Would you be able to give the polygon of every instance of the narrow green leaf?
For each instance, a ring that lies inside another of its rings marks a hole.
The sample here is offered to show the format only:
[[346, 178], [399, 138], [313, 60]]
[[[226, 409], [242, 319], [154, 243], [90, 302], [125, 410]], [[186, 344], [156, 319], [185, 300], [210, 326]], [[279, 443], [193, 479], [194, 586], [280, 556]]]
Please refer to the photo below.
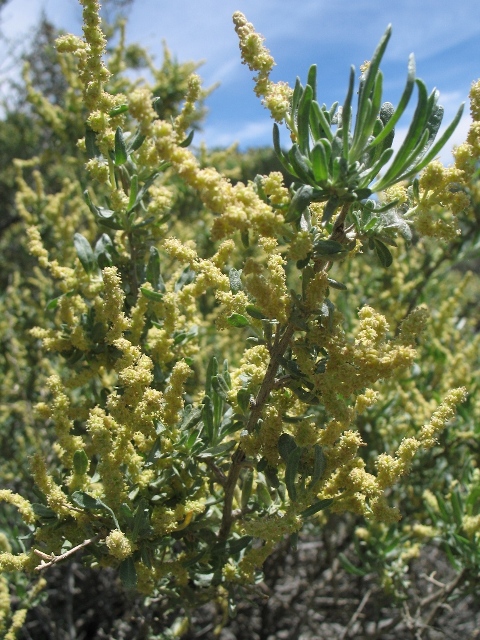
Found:
[[327, 180], [329, 176], [328, 169], [328, 161], [326, 152], [325, 147], [321, 142], [317, 142], [314, 146], [311, 152], [310, 156], [312, 164], [312, 169], [314, 177], [316, 182], [319, 183], [323, 182]]
[[386, 245], [378, 239], [374, 238], [375, 251], [383, 267], [387, 268], [391, 266], [393, 259], [392, 255], [390, 251]]
[[234, 440], [225, 442], [210, 448], [204, 450], [197, 454], [197, 458], [206, 458], [213, 457], [222, 456], [227, 453], [234, 448], [236, 444]]
[[327, 278], [328, 285], [333, 288], [339, 290], [345, 291], [347, 290], [347, 286], [346, 285], [331, 278]]
[[229, 324], [234, 327], [241, 328], [249, 325], [250, 323], [249, 321], [244, 315], [236, 313], [232, 313], [227, 319], [228, 324]]
[[366, 571], [359, 568], [352, 564], [344, 554], [340, 553], [338, 557], [343, 568], [349, 573], [359, 576], [365, 576]]
[[[310, 110], [313, 97], [313, 90], [311, 86], [307, 84], [301, 97], [298, 108], [297, 118], [298, 140], [299, 150], [304, 154], [309, 154], [310, 139], [309, 126], [310, 114]], [[296, 168], [291, 159], [292, 165]]]
[[280, 162], [286, 171], [292, 175], [296, 175], [292, 166], [283, 152], [280, 146], [280, 132], [277, 123], [274, 123], [273, 128], [273, 143], [275, 152]]
[[163, 300], [163, 293], [156, 291], [151, 290], [145, 287], [141, 287], [140, 289], [141, 291], [143, 296], [148, 299], [157, 302], [159, 302]]
[[127, 150], [121, 127], [117, 127], [115, 135], [114, 157], [115, 165], [120, 166], [124, 164], [127, 160], [128, 156]]
[[352, 98], [355, 79], [355, 69], [352, 65], [350, 69], [349, 84], [348, 89], [342, 112], [342, 128], [343, 150], [343, 156], [348, 162], [349, 156], [349, 141], [350, 127]]
[[286, 463], [285, 476], [285, 483], [290, 500], [295, 501], [297, 496], [295, 482], [298, 472], [299, 464], [301, 456], [303, 451], [301, 447], [297, 447], [291, 451], [289, 455]]
[[340, 243], [336, 241], [332, 240], [324, 239], [320, 239], [315, 242], [313, 246], [313, 252], [315, 256], [328, 256], [345, 252], [345, 247]]
[[247, 505], [251, 496], [253, 485], [253, 472], [250, 470], [246, 470], [243, 480], [241, 498], [241, 506], [243, 510]]
[[130, 181], [130, 186], [129, 201], [127, 209], [129, 212], [133, 207], [137, 199], [139, 183], [138, 180], [138, 174], [133, 174]]
[[315, 185], [312, 169], [305, 155], [303, 155], [299, 145], [295, 143], [287, 154], [288, 159], [295, 172], [295, 174], [303, 183]]
[[463, 520], [463, 515], [460, 497], [457, 491], [453, 490], [451, 493], [451, 501], [454, 519], [457, 526], [461, 528]]
[[318, 65], [314, 64], [310, 66], [308, 73], [307, 80], [307, 84], [312, 88], [313, 96], [313, 100], [316, 100], [317, 74], [317, 66]]
[[266, 318], [266, 317], [258, 308], [253, 305], [247, 305], [245, 308], [246, 312], [253, 318], [261, 320]]
[[258, 481], [256, 487], [256, 493], [259, 500], [264, 506], [268, 508], [272, 503], [272, 499], [269, 491], [266, 485]]
[[134, 202], [130, 207], [130, 202], [127, 210], [127, 214], [131, 213], [140, 203], [143, 199], [148, 190], [160, 174], [159, 171], [157, 171], [150, 175], [142, 186], [138, 191]]
[[333, 503], [333, 499], [323, 499], [313, 504], [301, 513], [300, 515], [305, 519], [311, 516], [328, 507]]
[[74, 233], [74, 245], [79, 259], [86, 273], [89, 274], [95, 272], [97, 269], [97, 265], [93, 251], [91, 246], [87, 239], [83, 235], [79, 233]]
[[214, 421], [213, 406], [211, 398], [209, 396], [205, 396], [203, 402], [203, 406], [202, 417], [204, 425], [205, 433], [207, 439], [207, 443], [212, 444], [214, 441]]
[[352, 157], [356, 157], [359, 152], [361, 147], [360, 140], [363, 135], [369, 101], [372, 93], [381, 61], [391, 35], [391, 25], [389, 25], [381, 39], [374, 53], [367, 70], [364, 74], [360, 85], [358, 101], [357, 114], [351, 150]]
[[147, 136], [141, 134], [140, 130], [136, 131], [135, 135], [129, 137], [127, 144], [127, 148], [129, 153], [131, 153], [139, 149], [143, 143]]
[[185, 139], [179, 144], [179, 146], [185, 148], [189, 146], [193, 140], [194, 134], [194, 130], [192, 129]]
[[266, 479], [268, 483], [271, 487], [276, 489], [280, 486], [280, 482], [278, 478], [277, 471], [278, 470], [268, 464], [264, 471], [264, 474]]
[[249, 545], [252, 541], [254, 537], [246, 535], [236, 539], [230, 540], [228, 544], [228, 551], [230, 555], [235, 555], [239, 553]]
[[326, 467], [326, 459], [321, 446], [316, 444], [314, 448], [314, 466], [312, 474], [311, 485], [309, 486], [313, 487], [322, 477], [325, 471]]
[[129, 108], [128, 104], [122, 104], [112, 108], [109, 112], [109, 116], [111, 117], [115, 117], [124, 113], [128, 111], [130, 109]]
[[398, 105], [392, 116], [385, 125], [384, 128], [378, 136], [370, 143], [369, 147], [373, 147], [386, 140], [403, 114], [412, 94], [415, 83], [415, 75], [416, 71], [415, 66], [415, 60], [412, 53], [409, 58], [407, 80], [405, 88]]
[[[151, 246], [149, 250], [149, 259], [147, 264], [146, 273], [146, 279], [152, 286], [156, 290], [162, 288], [158, 285], [160, 285], [161, 276], [160, 275], [160, 256], [158, 251], [156, 247]], [[163, 293], [165, 288], [162, 279], [161, 283], [163, 286], [163, 291], [160, 291]]]
[[125, 559], [122, 562], [119, 566], [119, 575], [121, 580], [124, 587], [128, 589], [134, 589], [137, 584], [137, 575], [133, 558], [130, 556]]
[[430, 162], [436, 157], [453, 133], [459, 122], [463, 113], [464, 107], [464, 103], [462, 103], [453, 120], [440, 138], [431, 148], [421, 161], [421, 162], [399, 178], [401, 180], [406, 179], [416, 174], [420, 171]]
[[291, 201], [287, 215], [285, 217], [285, 222], [293, 222], [298, 220], [303, 212], [312, 201], [314, 194], [314, 190], [312, 186], [308, 185], [302, 185], [295, 193]]
[[219, 396], [225, 400], [227, 399], [230, 390], [228, 385], [223, 374], [218, 374], [212, 377], [212, 386], [214, 390]]
[[418, 89], [418, 103], [411, 123], [405, 139], [395, 156], [392, 163], [386, 173], [372, 188], [375, 191], [384, 189], [392, 180], [396, 181], [407, 165], [407, 160], [423, 135], [425, 125], [430, 114], [428, 112], [428, 100], [427, 91], [425, 85], [421, 80], [417, 79], [416, 82]]
[[294, 439], [291, 435], [287, 433], [283, 433], [280, 437], [278, 441], [278, 449], [281, 456], [285, 462], [287, 462], [291, 452], [297, 448], [297, 444], [296, 444]]
[[96, 134], [91, 128], [87, 126], [85, 130], [85, 143], [87, 155], [88, 158], [91, 159], [98, 157], [102, 155], [96, 144]]
[[83, 449], [78, 449], [80, 450], [75, 451], [73, 458], [73, 465], [74, 473], [78, 475], [82, 475], [86, 473], [88, 469], [90, 461], [88, 457]]
[[247, 413], [250, 407], [250, 401], [252, 397], [251, 393], [245, 388], [241, 388], [237, 393], [237, 402], [239, 406], [243, 413]]
[[323, 137], [325, 137], [330, 143], [333, 138], [333, 133], [331, 130], [330, 124], [323, 110], [320, 106], [317, 101], [312, 101], [311, 110], [312, 114], [312, 118], [315, 117], [319, 127], [323, 133]]
[[322, 219], [322, 223], [328, 223], [339, 206], [341, 201], [337, 196], [332, 196], [334, 197], [330, 197], [325, 206]]

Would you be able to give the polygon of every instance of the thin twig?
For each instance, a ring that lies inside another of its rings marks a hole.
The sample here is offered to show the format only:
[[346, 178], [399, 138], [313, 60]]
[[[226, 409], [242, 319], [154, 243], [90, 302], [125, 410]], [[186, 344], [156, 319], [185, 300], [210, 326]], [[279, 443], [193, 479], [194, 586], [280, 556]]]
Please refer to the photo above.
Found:
[[373, 590], [371, 587], [364, 596], [361, 601], [344, 630], [339, 640], [345, 640], [348, 636], [349, 631], [350, 631], [358, 619], [361, 613], [369, 600]]
[[62, 554], [57, 556], [54, 554], [46, 554], [38, 549], [34, 549], [34, 553], [42, 559], [40, 564], [35, 569], [35, 571], [41, 571], [59, 562], [64, 560], [78, 551], [83, 548], [98, 541], [102, 537], [99, 533], [98, 535], [92, 538], [85, 540], [81, 543]]

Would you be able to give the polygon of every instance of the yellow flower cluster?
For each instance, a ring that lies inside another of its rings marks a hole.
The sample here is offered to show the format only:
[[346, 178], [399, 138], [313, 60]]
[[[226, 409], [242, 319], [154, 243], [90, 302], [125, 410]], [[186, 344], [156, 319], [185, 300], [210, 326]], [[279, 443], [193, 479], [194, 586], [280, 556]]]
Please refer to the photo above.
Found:
[[263, 103], [269, 110], [273, 118], [278, 122], [282, 122], [288, 115], [292, 93], [292, 89], [285, 83], [274, 83], [268, 78], [275, 63], [273, 58], [263, 44], [264, 38], [256, 32], [253, 26], [240, 11], [236, 11], [232, 17], [239, 40], [239, 44], [243, 63], [248, 65], [249, 69], [259, 73], [255, 78], [255, 91], [256, 95], [263, 98]]
[[108, 548], [111, 555], [119, 560], [123, 560], [131, 555], [133, 551], [132, 545], [123, 532], [117, 529], [113, 529], [109, 534], [105, 540], [105, 543]]

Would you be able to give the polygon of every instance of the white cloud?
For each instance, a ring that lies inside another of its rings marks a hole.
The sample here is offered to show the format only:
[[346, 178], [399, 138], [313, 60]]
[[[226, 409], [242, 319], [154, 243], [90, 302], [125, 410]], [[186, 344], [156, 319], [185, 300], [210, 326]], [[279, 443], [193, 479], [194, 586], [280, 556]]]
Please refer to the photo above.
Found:
[[266, 115], [265, 119], [258, 121], [251, 121], [243, 123], [239, 128], [233, 129], [229, 127], [215, 126], [216, 127], [207, 126], [203, 131], [201, 137], [209, 147], [218, 147], [229, 146], [235, 143], [240, 143], [243, 148], [250, 146], [259, 146], [271, 143], [272, 129], [272, 120]]

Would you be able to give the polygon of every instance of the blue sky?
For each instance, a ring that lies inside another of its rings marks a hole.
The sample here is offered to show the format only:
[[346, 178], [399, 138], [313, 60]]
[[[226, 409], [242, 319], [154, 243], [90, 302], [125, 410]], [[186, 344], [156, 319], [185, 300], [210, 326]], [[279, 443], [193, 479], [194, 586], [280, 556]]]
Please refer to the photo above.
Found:
[[[202, 136], [210, 147], [240, 141], [243, 147], [271, 144], [272, 120], [253, 94], [251, 73], [240, 61], [237, 38], [230, 18], [235, 10], [241, 10], [266, 39], [266, 43], [277, 63], [272, 78], [294, 84], [297, 75], [304, 79], [310, 64], [317, 63], [319, 72], [319, 100], [330, 104], [336, 100], [343, 102], [350, 64], [358, 66], [370, 57], [387, 24], [393, 23], [393, 34], [382, 65], [384, 76], [384, 99], [396, 102], [404, 86], [408, 56], [413, 50], [417, 64], [417, 75], [425, 81], [429, 90], [436, 86], [441, 92], [440, 103], [445, 106], [445, 124], [451, 120], [461, 102], [466, 100], [471, 82], [480, 76], [480, 0], [399, 0], [387, 2], [381, 0], [195, 0], [136, 0], [129, 13], [128, 39], [146, 46], [160, 62], [163, 38], [178, 60], [206, 60], [199, 72], [207, 85], [219, 82], [220, 86], [208, 100], [209, 113]], [[42, 9], [56, 26], [81, 35], [81, 9], [77, 0], [11, 0], [4, 10], [2, 27], [6, 36], [27, 38]], [[453, 143], [463, 142], [469, 124], [468, 110], [454, 135]], [[402, 121], [396, 131], [399, 140], [408, 123]], [[449, 160], [447, 150], [442, 159]]]

